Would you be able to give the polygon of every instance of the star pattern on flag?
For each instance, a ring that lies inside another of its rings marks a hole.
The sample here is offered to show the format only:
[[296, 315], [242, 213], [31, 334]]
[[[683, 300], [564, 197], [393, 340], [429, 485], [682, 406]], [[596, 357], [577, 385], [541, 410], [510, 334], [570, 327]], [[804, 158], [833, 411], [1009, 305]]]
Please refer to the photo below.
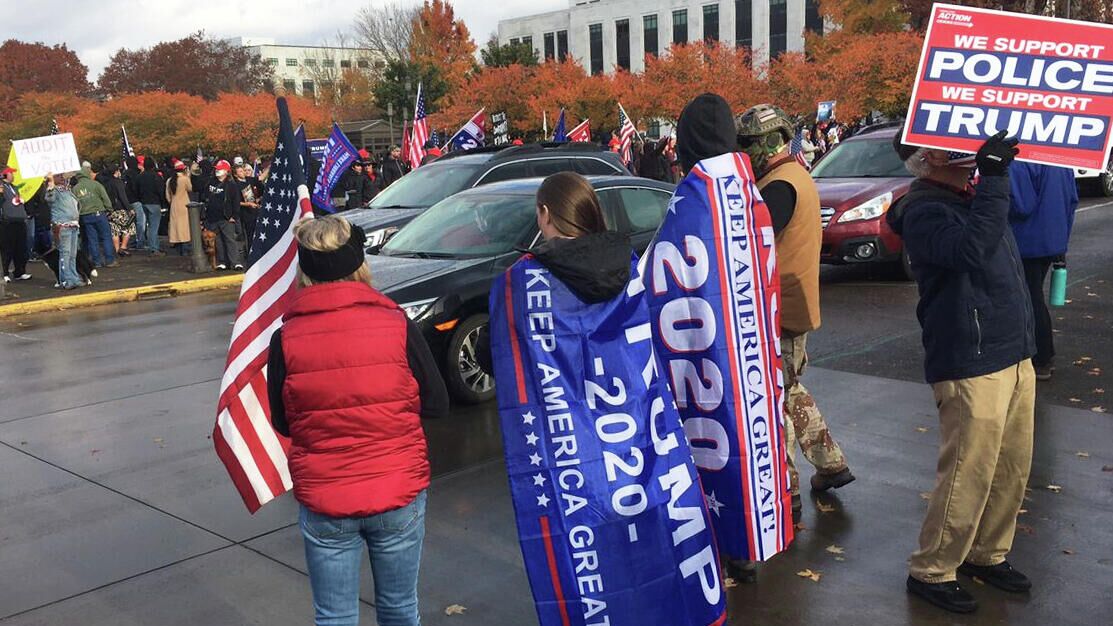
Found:
[[526, 440], [528, 445], [536, 446], [539, 438], [534, 432], [531, 432], [526, 435]]
[[541, 456], [535, 453], [530, 456], [530, 464], [536, 466], [540, 466], [541, 462]]
[[540, 494], [537, 498], [538, 505], [542, 507], [547, 507], [550, 500], [545, 494]]
[[717, 516], [721, 516], [720, 509], [725, 506], [722, 502], [718, 501], [713, 490], [709, 494], [705, 494], [705, 496], [708, 508]]
[[533, 481], [535, 486], [542, 487], [545, 485], [546, 479], [543, 474], [539, 473], [533, 476]]
[[676, 214], [677, 204], [685, 198], [684, 196], [674, 195], [670, 200], [667, 209], [671, 214]]
[[528, 412], [523, 414], [522, 418], [524, 424], [532, 425], [534, 420], [536, 419], [532, 412]]

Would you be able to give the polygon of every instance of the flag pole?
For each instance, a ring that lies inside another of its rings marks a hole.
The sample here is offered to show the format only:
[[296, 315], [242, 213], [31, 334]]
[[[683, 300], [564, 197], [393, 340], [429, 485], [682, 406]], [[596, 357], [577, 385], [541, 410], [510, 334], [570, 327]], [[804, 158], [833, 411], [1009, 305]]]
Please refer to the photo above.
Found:
[[635, 129], [635, 133], [638, 137], [640, 141], [644, 143], [645, 139], [640, 132], [637, 127], [633, 120], [625, 110], [621, 104], [621, 102], [617, 102], [618, 106], [624, 117], [629, 120], [631, 124]]

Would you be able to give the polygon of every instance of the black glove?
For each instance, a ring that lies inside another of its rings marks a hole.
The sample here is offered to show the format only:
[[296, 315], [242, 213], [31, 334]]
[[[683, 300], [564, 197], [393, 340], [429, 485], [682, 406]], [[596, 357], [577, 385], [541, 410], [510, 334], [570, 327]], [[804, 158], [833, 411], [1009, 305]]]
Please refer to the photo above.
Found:
[[985, 141], [976, 154], [976, 163], [981, 176], [1002, 176], [1006, 174], [1011, 163], [1019, 151], [1017, 147], [1019, 140], [1015, 137], [1006, 139], [1007, 130], [1002, 130]]

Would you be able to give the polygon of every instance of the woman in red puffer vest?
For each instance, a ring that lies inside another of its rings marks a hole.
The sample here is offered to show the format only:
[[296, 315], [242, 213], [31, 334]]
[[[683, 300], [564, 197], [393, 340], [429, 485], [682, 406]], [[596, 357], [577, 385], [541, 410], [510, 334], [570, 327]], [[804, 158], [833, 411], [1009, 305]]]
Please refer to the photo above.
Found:
[[363, 250], [364, 232], [336, 215], [303, 221], [294, 228], [299, 254], [298, 286], [281, 328], [272, 335], [268, 365], [268, 392], [274, 429], [292, 439], [288, 455], [294, 495], [300, 504], [299, 521], [304, 540], [317, 623], [358, 624], [360, 565], [365, 544], [369, 552], [375, 582], [377, 618], [381, 624], [418, 625], [417, 578], [423, 537], [426, 490], [431, 478], [421, 417], [440, 417], [448, 412], [448, 395], [432, 356], [420, 332], [396, 304], [372, 288]]

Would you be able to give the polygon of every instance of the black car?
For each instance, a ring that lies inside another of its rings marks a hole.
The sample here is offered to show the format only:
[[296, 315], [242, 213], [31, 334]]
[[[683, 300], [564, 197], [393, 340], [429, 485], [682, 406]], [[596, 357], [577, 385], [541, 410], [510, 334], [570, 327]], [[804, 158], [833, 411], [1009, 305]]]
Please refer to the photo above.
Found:
[[436, 203], [464, 189], [507, 180], [544, 176], [563, 171], [572, 171], [585, 175], [630, 175], [617, 154], [604, 150], [599, 144], [574, 142], [558, 144], [533, 144], [503, 148], [491, 147], [450, 153], [400, 178], [375, 197], [368, 208], [345, 211], [342, 215], [352, 223], [360, 226], [368, 233], [368, 247], [381, 245], [399, 228]]
[[[401, 229], [378, 253], [368, 258], [375, 287], [399, 303], [421, 329], [441, 367], [454, 398], [465, 403], [478, 403], [494, 396], [494, 380], [480, 369], [474, 353], [480, 328], [488, 322], [488, 292], [494, 278], [542, 240], [536, 221], [536, 190], [543, 179], [533, 178], [491, 184], [466, 190], [441, 201]], [[667, 209], [674, 185], [630, 176], [592, 176], [587, 178], [599, 195], [608, 228], [629, 234], [634, 249], [640, 253], [648, 246]]]

